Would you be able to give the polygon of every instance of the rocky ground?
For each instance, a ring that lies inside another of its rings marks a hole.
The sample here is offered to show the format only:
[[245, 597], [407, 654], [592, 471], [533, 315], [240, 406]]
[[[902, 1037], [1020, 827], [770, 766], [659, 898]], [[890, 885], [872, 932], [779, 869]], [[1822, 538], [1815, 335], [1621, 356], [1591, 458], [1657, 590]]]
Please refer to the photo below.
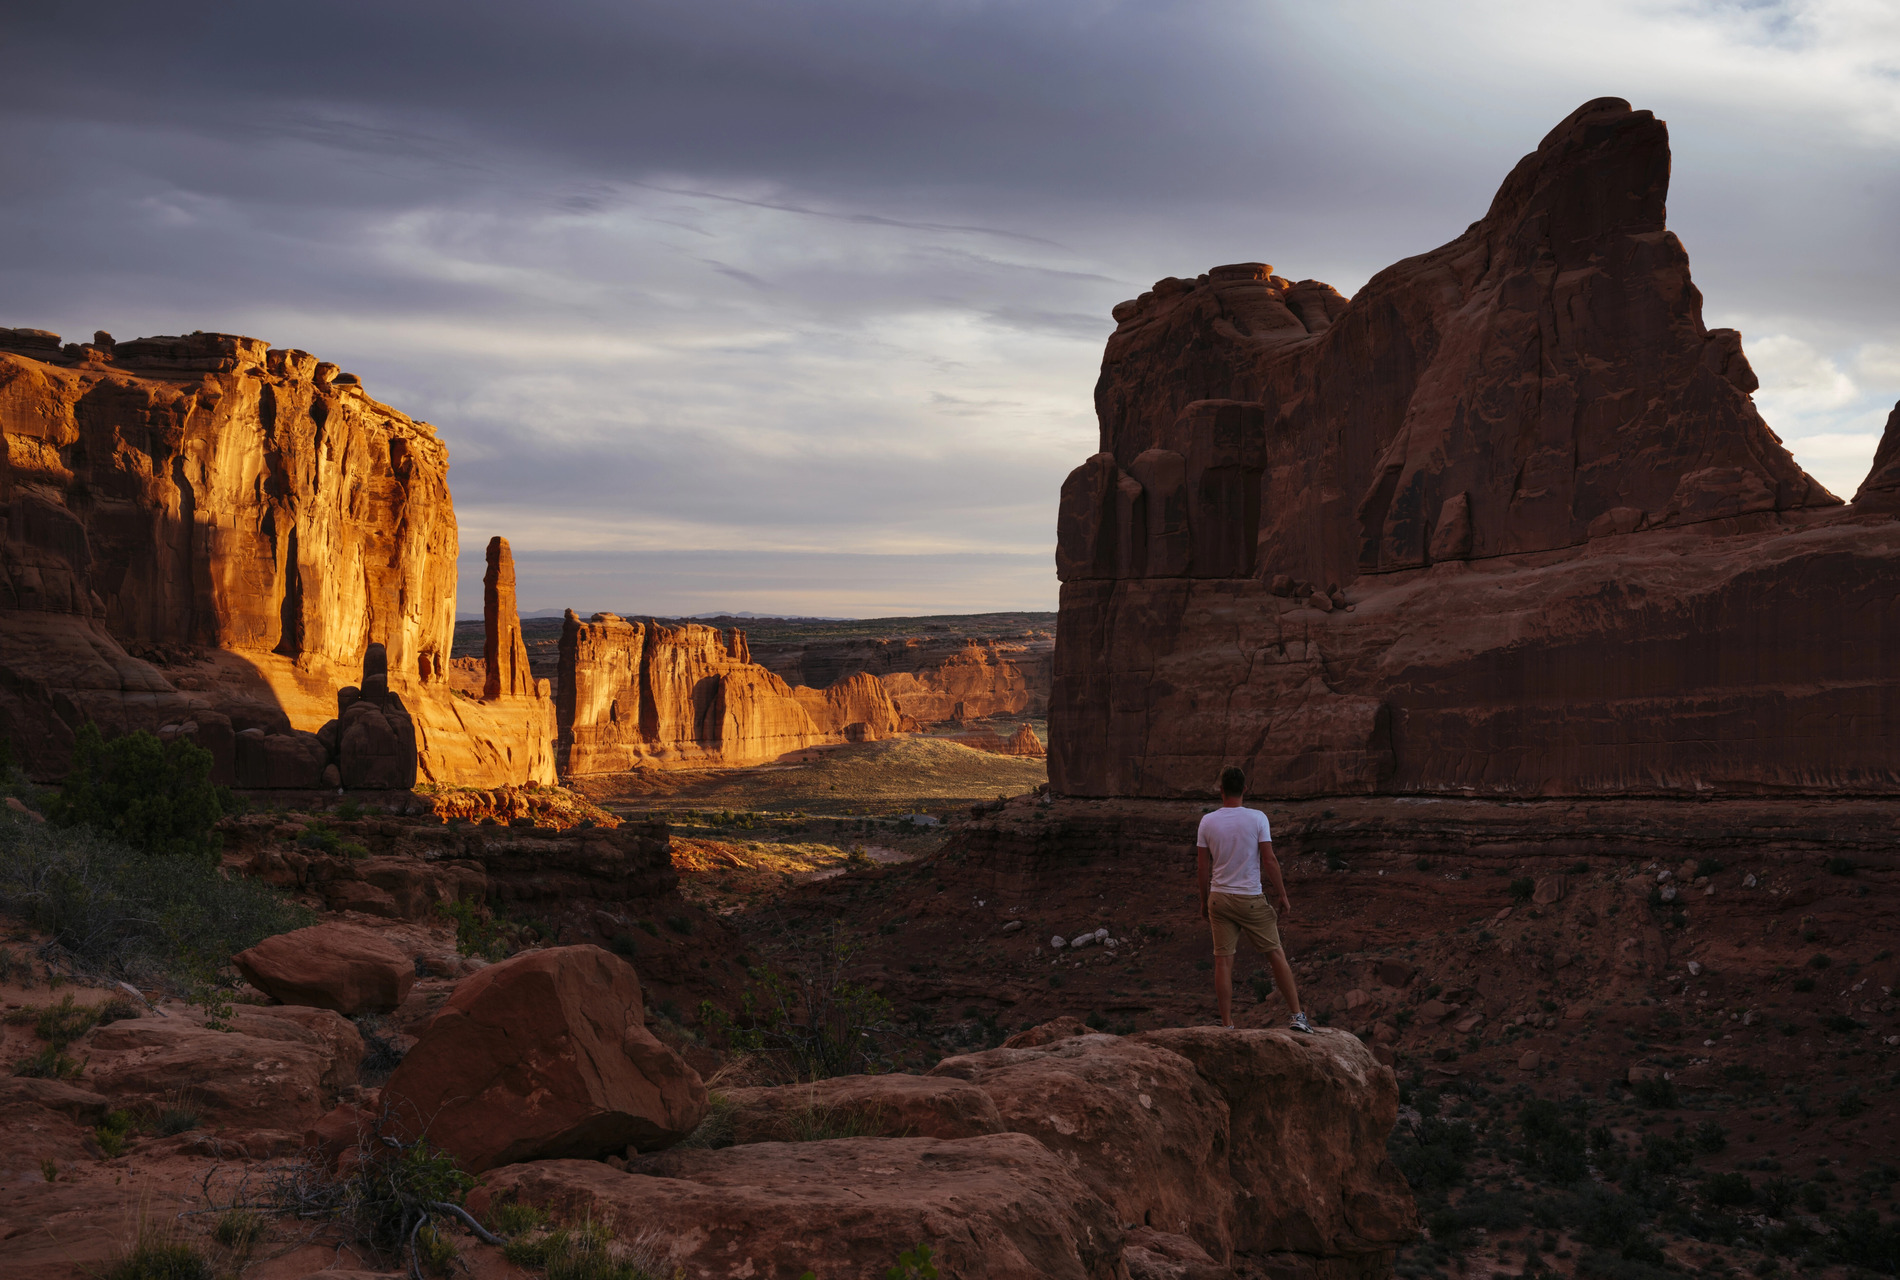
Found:
[[[464, 978], [510, 950], [587, 941], [631, 958], [646, 988], [646, 1027], [713, 1082], [712, 1151], [744, 1135], [844, 1139], [863, 1127], [814, 1095], [781, 1095], [788, 1064], [746, 1033], [778, 974], [811, 976], [870, 1036], [865, 1066], [922, 1074], [1049, 1022], [1130, 1040], [1213, 1022], [1213, 993], [1187, 838], [1200, 807], [988, 799], [928, 814], [924, 796], [850, 791], [848, 812], [782, 808], [781, 772], [730, 775], [689, 810], [671, 793], [670, 882], [653, 861], [657, 827], [615, 821], [577, 798], [541, 797], [541, 809], [581, 825], [555, 828], [379, 812], [264, 810], [228, 822], [227, 867], [272, 881], [320, 919], [348, 923], [386, 940], [416, 974], [391, 1010], [356, 1016], [276, 1005], [248, 987], [225, 1009], [164, 983], [129, 992], [48, 961], [43, 934], [12, 928], [0, 977], [4, 1057], [24, 1070], [0, 1088], [10, 1141], [0, 1159], [0, 1241], [13, 1275], [50, 1277], [109, 1266], [143, 1236], [186, 1239], [227, 1272], [289, 1280], [324, 1267], [388, 1267], [319, 1223], [233, 1218], [279, 1167], [296, 1166], [313, 1125], [336, 1103], [367, 1103]], [[1660, 1280], [1671, 1274], [1893, 1272], [1900, 1035], [1891, 937], [1896, 875], [1880, 843], [1894, 816], [1874, 801], [1827, 815], [1744, 815], [1752, 840], [1701, 814], [1702, 849], [1599, 814], [1588, 840], [1534, 853], [1485, 826], [1497, 813], [1419, 811], [1398, 837], [1389, 804], [1272, 805], [1294, 909], [1283, 927], [1305, 1004], [1318, 1022], [1394, 1067], [1403, 1104], [1390, 1153], [1414, 1186], [1429, 1235], [1398, 1255], [1402, 1276], [1564, 1275]], [[1235, 1006], [1242, 1027], [1283, 1026], [1286, 1012], [1258, 956], [1241, 955]], [[663, 1175], [764, 1184], [778, 1172], [724, 1165]], [[467, 1243], [462, 1260], [483, 1276], [510, 1272], [498, 1250]], [[616, 1194], [563, 1174], [561, 1194], [599, 1208]], [[447, 911], [465, 882], [480, 885], [488, 912]], [[1547, 807], [1531, 825], [1574, 832], [1575, 813]], [[871, 1150], [850, 1158], [897, 1170], [910, 1167]], [[865, 767], [846, 753], [811, 769]]]

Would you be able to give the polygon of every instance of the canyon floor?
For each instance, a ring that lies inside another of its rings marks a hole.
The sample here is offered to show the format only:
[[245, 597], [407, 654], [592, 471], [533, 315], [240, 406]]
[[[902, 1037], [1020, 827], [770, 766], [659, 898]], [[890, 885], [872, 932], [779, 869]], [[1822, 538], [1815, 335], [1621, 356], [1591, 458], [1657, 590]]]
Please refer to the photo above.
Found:
[[[1406, 1106], [1390, 1150], [1416, 1188], [1430, 1236], [1400, 1256], [1401, 1276], [1505, 1278], [1554, 1274], [1649, 1280], [1675, 1275], [1894, 1273], [1900, 1060], [1892, 931], [1900, 882], [1887, 857], [1785, 838], [1688, 859], [1656, 858], [1655, 845], [1599, 829], [1582, 853], [1523, 858], [1479, 838], [1431, 852], [1369, 834], [1390, 802], [1270, 803], [1294, 911], [1283, 930], [1305, 1004], [1325, 1034], [1357, 1034], [1395, 1066]], [[604, 942], [632, 956], [648, 986], [652, 1026], [721, 1088], [777, 1080], [766, 1061], [732, 1052], [729, 1021], [760, 974], [826, 970], [877, 994], [875, 1067], [916, 1071], [1051, 1019], [1072, 1018], [1114, 1034], [1214, 1021], [1209, 950], [1194, 891], [1191, 833], [1201, 806], [1046, 800], [1032, 792], [1041, 766], [921, 737], [826, 751], [794, 767], [668, 777], [637, 793], [622, 781], [593, 798], [627, 815], [668, 815], [679, 900]], [[38, 1276], [109, 1261], [138, 1223], [160, 1217], [197, 1236], [212, 1231], [238, 1180], [289, 1151], [221, 1147], [214, 1126], [168, 1137], [140, 1131], [103, 1148], [97, 1117], [76, 1115], [12, 1143], [0, 1203], [9, 1249]], [[452, 989], [458, 931], [447, 919], [394, 919], [347, 910], [327, 913], [389, 933], [415, 954], [439, 955], [397, 1012], [366, 1026], [387, 1053], [397, 1053]], [[373, 845], [372, 867], [402, 857], [414, 821], [313, 807], [250, 817], [256, 848], [308, 849], [307, 826]], [[33, 1014], [64, 994], [105, 995], [33, 963], [38, 937], [16, 926], [7, 935], [5, 1055], [23, 1062], [37, 1050]], [[325, 1244], [285, 1226], [252, 1254], [220, 1253], [247, 1278], [304, 1275]], [[1283, 1025], [1287, 1013], [1259, 955], [1243, 952], [1236, 967], [1235, 1017], [1244, 1026]], [[1838, 829], [1892, 826], [1888, 806], [1840, 805]], [[475, 1275], [509, 1274], [496, 1255], [469, 1249]], [[77, 1250], [55, 1243], [54, 1221], [92, 1242]], [[1083, 949], [1052, 942], [1107, 931]], [[1831, 810], [1817, 805], [1802, 820], [1825, 826]]]

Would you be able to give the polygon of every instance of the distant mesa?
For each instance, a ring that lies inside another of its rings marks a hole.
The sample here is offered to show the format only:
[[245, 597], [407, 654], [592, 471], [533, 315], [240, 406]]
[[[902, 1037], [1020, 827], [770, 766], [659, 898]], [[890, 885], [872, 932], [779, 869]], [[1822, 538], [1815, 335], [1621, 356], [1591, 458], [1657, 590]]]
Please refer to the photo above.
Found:
[[1607, 97], [1581, 106], [1514, 167], [1483, 217], [1450, 243], [1381, 271], [1353, 298], [1250, 262], [1167, 280], [1117, 308], [1095, 393], [1101, 448], [1063, 483], [1056, 533], [1062, 600], [1049, 714], [1051, 788], [1078, 796], [1203, 797], [1223, 763], [1242, 764], [1262, 794], [1707, 795], [1767, 792], [1890, 793], [1900, 787], [1900, 680], [1888, 638], [1900, 632], [1900, 411], [1852, 507], [1804, 474], [1755, 409], [1756, 379], [1735, 330], [1706, 328], [1684, 248], [1664, 223], [1671, 154], [1664, 122]]

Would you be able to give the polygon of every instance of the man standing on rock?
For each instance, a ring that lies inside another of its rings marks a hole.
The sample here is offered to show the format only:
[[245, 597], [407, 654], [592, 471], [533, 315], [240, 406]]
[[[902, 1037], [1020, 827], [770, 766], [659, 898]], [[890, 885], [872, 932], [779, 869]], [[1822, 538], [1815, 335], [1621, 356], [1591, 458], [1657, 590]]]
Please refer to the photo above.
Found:
[[[1229, 766], [1219, 775], [1223, 806], [1202, 816], [1197, 837], [1197, 877], [1203, 917], [1210, 922], [1213, 938], [1215, 978], [1221, 1025], [1232, 1028], [1232, 972], [1240, 935], [1245, 934], [1255, 947], [1268, 954], [1277, 987], [1290, 1009], [1292, 1030], [1309, 1034], [1314, 1033], [1301, 1008], [1295, 980], [1280, 941], [1277, 924], [1280, 918], [1290, 919], [1290, 903], [1272, 847], [1270, 825], [1264, 813], [1242, 806], [1245, 778], [1240, 768]], [[1279, 912], [1266, 901], [1261, 883], [1263, 868], [1273, 884]]]

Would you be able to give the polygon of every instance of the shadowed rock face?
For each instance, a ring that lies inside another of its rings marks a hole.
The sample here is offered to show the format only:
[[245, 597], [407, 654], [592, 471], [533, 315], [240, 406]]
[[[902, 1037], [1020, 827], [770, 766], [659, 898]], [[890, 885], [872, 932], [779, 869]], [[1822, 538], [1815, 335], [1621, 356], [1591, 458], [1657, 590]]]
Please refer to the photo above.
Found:
[[863, 671], [822, 690], [792, 685], [751, 661], [744, 633], [691, 624], [679, 627], [633, 622], [603, 612], [584, 622], [570, 609], [561, 638], [559, 687], [556, 702], [561, 773], [572, 776], [625, 770], [642, 764], [754, 764], [819, 743], [876, 740], [899, 730], [899, 714], [883, 684]]
[[1176, 796], [1205, 793], [1222, 763], [1247, 766], [1261, 795], [1399, 791], [1542, 794], [1891, 790], [1900, 704], [1882, 646], [1899, 627], [1892, 466], [1880, 467], [1850, 509], [1800, 470], [1754, 409], [1755, 381], [1735, 331], [1706, 329], [1683, 247], [1663, 223], [1670, 160], [1664, 123], [1613, 98], [1584, 105], [1513, 169], [1484, 217], [1450, 244], [1382, 271], [1350, 302], [1317, 281], [1290, 282], [1259, 263], [1220, 267], [1193, 281], [1170, 279], [1119, 308], [1096, 393], [1103, 447], [1063, 484], [1056, 565], [1064, 582], [1050, 720], [1052, 786], [1068, 794]]
[[[389, 687], [409, 706], [423, 775], [437, 782], [503, 783], [553, 779], [549, 706], [457, 704], [444, 679], [452, 639], [457, 533], [447, 482], [448, 453], [431, 428], [367, 396], [357, 379], [308, 354], [233, 335], [212, 334], [61, 345], [51, 333], [0, 329], [0, 502], [5, 512], [0, 549], [0, 722], [38, 775], [62, 773], [76, 728], [90, 718], [109, 733], [194, 724], [219, 761], [221, 780], [256, 786], [319, 785], [321, 754], [291, 731], [313, 732], [336, 713], [335, 691], [353, 683], [371, 645], [386, 649]], [[228, 739], [254, 728], [267, 743], [235, 759]]]

